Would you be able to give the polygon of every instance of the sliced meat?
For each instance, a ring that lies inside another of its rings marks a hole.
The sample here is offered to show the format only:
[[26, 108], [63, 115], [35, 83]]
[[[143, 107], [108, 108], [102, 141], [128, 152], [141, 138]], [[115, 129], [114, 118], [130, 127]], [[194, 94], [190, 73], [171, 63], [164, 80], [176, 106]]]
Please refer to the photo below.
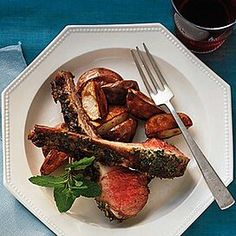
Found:
[[28, 137], [35, 146], [40, 147], [47, 146], [66, 153], [72, 157], [78, 158], [81, 152], [89, 155], [93, 155], [103, 164], [112, 166], [115, 165], [123, 165], [148, 174], [148, 175], [163, 178], [173, 178], [183, 175], [189, 160], [184, 154], [175, 147], [161, 140], [154, 139], [153, 146], [150, 146], [146, 143], [126, 143], [110, 141], [97, 138], [89, 137], [84, 135], [44, 126], [35, 125], [34, 130], [30, 133]]
[[134, 216], [138, 214], [143, 208], [147, 202], [148, 198], [149, 191], [148, 184], [148, 180], [147, 176], [141, 173], [136, 172], [123, 167], [107, 167], [100, 165], [100, 178], [99, 182], [102, 189], [102, 193], [100, 197], [96, 198], [99, 207], [105, 214], [111, 220], [116, 219], [123, 220]]

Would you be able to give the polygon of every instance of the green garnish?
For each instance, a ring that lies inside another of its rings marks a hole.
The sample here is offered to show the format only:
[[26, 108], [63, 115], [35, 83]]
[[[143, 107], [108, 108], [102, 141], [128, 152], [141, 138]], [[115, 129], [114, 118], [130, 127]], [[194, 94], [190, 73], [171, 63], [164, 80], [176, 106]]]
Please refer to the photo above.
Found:
[[50, 187], [54, 188], [54, 199], [56, 203], [57, 207], [60, 212], [65, 212], [70, 209], [76, 198], [81, 196], [88, 197], [98, 197], [101, 193], [101, 189], [98, 184], [83, 176], [83, 170], [92, 164], [95, 158], [95, 157], [86, 157], [82, 159], [69, 164], [66, 166], [65, 171], [62, 176], [34, 176], [28, 179], [29, 181], [36, 185], [46, 187]]

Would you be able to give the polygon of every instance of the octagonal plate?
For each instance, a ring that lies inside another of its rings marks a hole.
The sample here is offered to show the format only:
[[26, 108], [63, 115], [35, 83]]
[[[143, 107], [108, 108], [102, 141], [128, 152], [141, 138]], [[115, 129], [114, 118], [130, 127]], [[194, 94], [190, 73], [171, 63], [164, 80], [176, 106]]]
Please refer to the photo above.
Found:
[[[61, 214], [57, 211], [50, 191], [33, 185], [28, 181], [29, 177], [39, 173], [39, 169], [43, 159], [40, 151], [27, 141], [27, 133], [35, 123], [53, 125], [61, 120], [60, 107], [53, 103], [50, 93], [49, 80], [59, 68], [69, 70], [77, 76], [89, 68], [101, 66], [113, 69], [119, 73], [126, 79], [134, 79], [138, 81], [142, 91], [146, 92], [131, 57], [129, 49], [145, 42], [157, 59], [164, 74], [175, 94], [174, 103], [179, 111], [183, 111], [190, 115], [194, 122], [193, 126], [190, 131], [225, 184], [227, 185], [233, 180], [233, 159], [231, 103], [230, 87], [219, 77], [190, 52], [165, 28], [159, 24], [142, 24], [138, 25], [73, 26], [66, 27], [47, 47], [5, 90], [2, 95], [4, 155], [4, 184], [15, 197], [53, 231], [59, 235], [97, 235], [142, 235], [180, 235], [212, 202], [213, 198], [201, 176], [194, 160], [191, 161], [184, 176], [173, 180], [163, 180], [155, 179], [150, 186], [151, 191], [149, 201], [141, 213], [136, 217], [121, 224], [108, 222], [96, 207], [93, 200], [82, 198], [77, 201], [69, 212]], [[168, 140], [187, 154], [191, 156], [181, 136]], [[135, 139], [144, 139], [141, 125]]]

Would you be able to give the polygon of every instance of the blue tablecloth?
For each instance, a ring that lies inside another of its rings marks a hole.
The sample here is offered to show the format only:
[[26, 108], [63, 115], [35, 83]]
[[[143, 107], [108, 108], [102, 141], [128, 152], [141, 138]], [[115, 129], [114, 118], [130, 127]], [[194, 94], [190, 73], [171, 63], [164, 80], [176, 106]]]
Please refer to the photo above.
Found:
[[[12, 0], [10, 1], [0, 0], [0, 48], [21, 41], [23, 45], [23, 50], [27, 63], [30, 63], [37, 55], [61, 30], [65, 25], [72, 24], [93, 24], [128, 23], [155, 22], [160, 22], [173, 32], [173, 24], [171, 16], [171, 7], [170, 0], [138, 0], [134, 1], [128, 0], [124, 1], [120, 0], [91, 0], [81, 1], [77, 0], [57, 1], [48, 1]], [[0, 205], [0, 235], [6, 236], [9, 235], [54, 235], [51, 231], [38, 220], [9, 194], [6, 194]], [[198, 235], [231, 236], [236, 235], [236, 206], [223, 212], [219, 210], [214, 202], [184, 234], [193, 236]], [[234, 32], [227, 42], [217, 51], [211, 54], [199, 56], [202, 61], [204, 62], [232, 86], [233, 108], [234, 117], [235, 119], [236, 79], [236, 32]], [[229, 186], [231, 191], [236, 198], [236, 181]], [[9, 221], [1, 219], [11, 216]], [[10, 201], [12, 206], [8, 208]]]

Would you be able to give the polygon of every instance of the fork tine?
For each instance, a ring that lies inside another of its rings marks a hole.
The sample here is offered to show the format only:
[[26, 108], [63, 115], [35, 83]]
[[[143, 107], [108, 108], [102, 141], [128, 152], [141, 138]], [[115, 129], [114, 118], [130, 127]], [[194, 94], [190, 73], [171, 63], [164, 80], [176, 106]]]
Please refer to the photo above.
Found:
[[149, 51], [146, 45], [145, 44], [144, 42], [143, 45], [143, 46], [148, 57], [154, 69], [154, 70], [159, 78], [164, 88], [165, 86], [168, 87], [168, 85], [161, 72], [155, 60]]
[[160, 91], [160, 88], [155, 79], [150, 69], [149, 68], [149, 67], [146, 62], [141, 52], [137, 46], [136, 49], [139, 57], [143, 64], [146, 71], [149, 76], [154, 87], [157, 91]]
[[130, 50], [135, 63], [141, 77], [147, 90], [149, 93], [149, 94], [154, 91], [152, 89], [150, 86], [144, 73], [143, 72], [143, 71], [140, 65], [136, 55], [135, 54], [135, 50], [133, 49], [131, 50]]

